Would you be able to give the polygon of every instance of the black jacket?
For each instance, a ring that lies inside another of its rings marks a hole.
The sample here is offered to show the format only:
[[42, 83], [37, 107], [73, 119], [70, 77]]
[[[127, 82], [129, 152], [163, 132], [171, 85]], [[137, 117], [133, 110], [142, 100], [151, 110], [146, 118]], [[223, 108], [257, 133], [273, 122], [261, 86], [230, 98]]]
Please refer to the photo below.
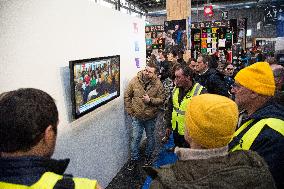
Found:
[[225, 82], [224, 76], [216, 70], [211, 68], [204, 73], [205, 74], [199, 75], [197, 74], [195, 78], [195, 81], [199, 83], [207, 89], [208, 93], [214, 94], [218, 94], [224, 96], [229, 96], [228, 89]]
[[45, 172], [53, 172], [62, 176], [68, 165], [70, 160], [68, 159], [60, 160], [56, 160], [33, 156], [33, 157], [10, 158], [5, 158], [1, 157], [0, 160], [0, 181], [9, 183], [25, 185], [29, 186], [37, 182]]
[[[267, 163], [278, 188], [284, 188], [284, 136], [279, 133], [266, 125], [257, 137], [253, 143], [250, 149], [251, 150], [255, 151], [264, 158]], [[279, 103], [278, 98], [274, 98], [267, 103], [253, 114], [243, 121], [243, 123], [251, 119], [256, 120], [252, 123], [255, 123], [260, 120], [266, 118], [276, 118], [284, 120], [284, 106]], [[229, 145], [230, 150], [238, 143], [240, 138], [245, 134], [241, 132], [238, 137], [234, 138]], [[253, 126], [255, 124], [251, 124], [247, 127]]]
[[171, 77], [171, 66], [169, 62], [165, 60], [165, 61], [160, 62], [159, 71], [160, 76], [161, 74], [160, 80], [163, 82], [166, 78]]

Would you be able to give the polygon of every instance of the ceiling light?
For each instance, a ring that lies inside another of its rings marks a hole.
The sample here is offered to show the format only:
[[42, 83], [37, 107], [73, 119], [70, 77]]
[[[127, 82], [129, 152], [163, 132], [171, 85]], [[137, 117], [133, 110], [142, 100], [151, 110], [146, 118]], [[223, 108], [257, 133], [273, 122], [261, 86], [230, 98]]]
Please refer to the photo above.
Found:
[[156, 0], [156, 2], [160, 2], [160, 0]]

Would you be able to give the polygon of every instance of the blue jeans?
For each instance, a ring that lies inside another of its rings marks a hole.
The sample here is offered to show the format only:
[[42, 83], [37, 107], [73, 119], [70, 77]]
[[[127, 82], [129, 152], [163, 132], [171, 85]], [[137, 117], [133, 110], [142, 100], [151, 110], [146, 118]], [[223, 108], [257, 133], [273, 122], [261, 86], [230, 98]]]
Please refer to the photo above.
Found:
[[131, 150], [131, 159], [134, 160], [138, 160], [139, 158], [139, 149], [141, 140], [142, 138], [144, 128], [145, 129], [147, 140], [146, 150], [145, 153], [146, 157], [151, 157], [152, 153], [154, 149], [155, 143], [155, 139], [154, 132], [155, 128], [156, 118], [155, 118], [148, 120], [141, 120], [134, 117], [132, 119], [132, 131]]

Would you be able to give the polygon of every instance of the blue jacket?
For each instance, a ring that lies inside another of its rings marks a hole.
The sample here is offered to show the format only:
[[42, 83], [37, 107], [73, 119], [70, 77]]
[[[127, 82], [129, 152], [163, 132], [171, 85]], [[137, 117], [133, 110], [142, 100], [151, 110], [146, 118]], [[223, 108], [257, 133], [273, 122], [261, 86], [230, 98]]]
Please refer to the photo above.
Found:
[[[251, 150], [256, 151], [259, 155], [263, 157], [267, 163], [274, 179], [277, 186], [277, 188], [284, 188], [284, 136], [270, 128], [269, 126], [265, 126], [263, 129], [254, 141], [250, 149]], [[281, 105], [280, 102], [277, 102], [273, 99], [267, 103], [253, 114], [246, 119], [243, 123], [251, 119], [256, 120], [252, 123], [255, 123], [260, 120], [266, 118], [276, 118], [284, 120], [284, 105]], [[238, 143], [240, 138], [245, 134], [241, 132], [237, 137], [233, 139], [229, 145], [230, 150]], [[255, 124], [251, 124], [247, 127], [253, 126]]]
[[49, 159], [41, 157], [37, 157], [33, 156], [34, 157], [9, 158], [5, 158], [1, 157], [0, 160], [0, 181], [2, 182], [6, 182], [16, 184], [20, 184], [29, 186], [37, 182], [45, 172], [53, 172], [57, 174], [63, 175], [63, 174], [66, 169], [68, 165], [70, 160], [69, 159], [61, 160], [57, 160]]

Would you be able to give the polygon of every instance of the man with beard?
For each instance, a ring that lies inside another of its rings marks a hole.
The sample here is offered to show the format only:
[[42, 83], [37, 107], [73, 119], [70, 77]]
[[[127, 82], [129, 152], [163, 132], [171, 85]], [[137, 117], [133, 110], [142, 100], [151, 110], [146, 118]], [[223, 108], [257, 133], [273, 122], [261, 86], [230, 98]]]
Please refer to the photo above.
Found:
[[157, 68], [155, 64], [150, 61], [144, 70], [139, 72], [130, 82], [125, 92], [124, 97], [125, 106], [127, 113], [131, 116], [132, 120], [132, 129], [131, 152], [131, 158], [130, 162], [128, 166], [128, 170], [133, 170], [136, 166], [140, 157], [139, 152], [140, 143], [142, 138], [143, 130], [145, 129], [147, 140], [147, 145], [145, 154], [146, 158], [144, 164], [147, 165], [151, 164], [151, 156], [154, 149], [154, 133], [156, 120], [159, 109], [159, 107], [163, 105], [164, 99], [164, 89], [162, 84], [160, 80], [157, 76]]
[[188, 147], [188, 146], [184, 138], [184, 117], [185, 109], [188, 103], [192, 97], [206, 92], [206, 90], [203, 86], [198, 83], [194, 83], [193, 78], [193, 71], [186, 65], [182, 65], [178, 64], [175, 69], [175, 82], [176, 86], [173, 91], [171, 98], [169, 100], [169, 104], [165, 116], [167, 130], [166, 128], [166, 135], [168, 138], [173, 130], [173, 134], [175, 146], [184, 147]]

